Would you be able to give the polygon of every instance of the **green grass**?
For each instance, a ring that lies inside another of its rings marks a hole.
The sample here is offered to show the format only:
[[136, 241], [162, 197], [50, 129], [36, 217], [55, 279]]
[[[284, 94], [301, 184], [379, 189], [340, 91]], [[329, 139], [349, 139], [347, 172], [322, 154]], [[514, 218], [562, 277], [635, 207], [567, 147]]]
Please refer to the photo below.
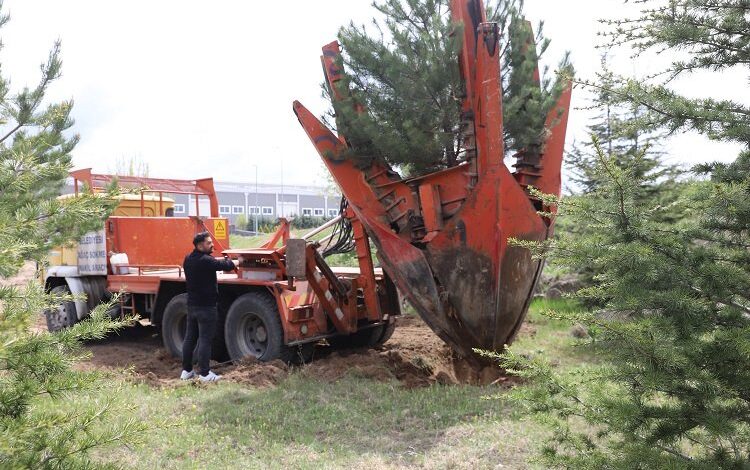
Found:
[[[321, 382], [304, 374], [295, 373], [273, 389], [253, 389], [230, 383], [221, 383], [206, 387], [189, 384], [161, 389], [121, 382], [120, 398], [138, 406], [137, 418], [148, 423], [177, 420], [180, 425], [152, 430], [141, 441], [130, 448], [114, 447], [97, 452], [98, 459], [119, 462], [130, 468], [184, 469], [265, 468], [500, 468], [530, 468], [529, 461], [548, 432], [538, 424], [517, 412], [503, 397], [503, 391], [495, 387], [455, 386], [434, 385], [426, 388], [406, 389], [395, 383], [384, 383], [350, 375], [334, 383]], [[574, 343], [567, 324], [539, 315], [544, 308], [578, 308], [567, 301], [532, 303], [529, 319], [533, 334], [520, 337], [516, 347], [519, 351], [543, 352], [566, 363], [577, 359], [567, 346]], [[76, 406], [92, 406], [110, 392], [102, 392], [77, 400]], [[60, 406], [51, 400], [47, 406]], [[499, 393], [499, 398], [487, 399]]]
[[[255, 248], [260, 246], [264, 243], [268, 241], [273, 237], [274, 233], [260, 233], [255, 236], [247, 236], [235, 234], [230, 234], [230, 246], [233, 248]], [[292, 237], [300, 237], [312, 230], [313, 229], [304, 229], [292, 228], [290, 231]], [[332, 230], [332, 228], [328, 228], [311, 238], [313, 240], [319, 240], [328, 235]]]
[[124, 391], [128, 399], [137, 402], [141, 419], [149, 421], [180, 418], [181, 426], [152, 431], [142, 442], [130, 447], [109, 449], [99, 454], [101, 458], [123, 462], [129, 467], [170, 469], [195, 468], [384, 468], [422, 466], [433, 468], [466, 468], [491, 467], [503, 462], [507, 469], [525, 467], [525, 458], [535, 443], [539, 430], [530, 429], [500, 402], [483, 398], [494, 390], [488, 388], [436, 386], [412, 390], [350, 376], [331, 384], [295, 375], [274, 389], [249, 389], [231, 384], [220, 384], [210, 387], [181, 386], [175, 389], [156, 390], [143, 386], [129, 386]]
[[571, 333], [572, 326], [566, 321], [547, 317], [542, 312], [549, 310], [560, 312], [574, 312], [581, 309], [580, 305], [576, 302], [568, 299], [535, 299], [530, 307], [525, 326], [526, 334], [522, 334], [513, 345], [513, 350], [518, 353], [529, 355], [542, 355], [563, 369], [577, 365], [583, 362], [595, 362], [596, 360], [590, 353], [576, 346], [579, 342]]
[[262, 234], [255, 236], [245, 236], [234, 234], [230, 234], [230, 247], [234, 249], [254, 248], [258, 247], [271, 238], [272, 234]]

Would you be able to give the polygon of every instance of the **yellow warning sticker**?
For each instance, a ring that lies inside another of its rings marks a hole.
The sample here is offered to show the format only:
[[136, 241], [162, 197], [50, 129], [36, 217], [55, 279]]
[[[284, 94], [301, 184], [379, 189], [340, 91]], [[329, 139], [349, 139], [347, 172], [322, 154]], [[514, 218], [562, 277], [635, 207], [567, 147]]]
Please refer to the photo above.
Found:
[[214, 220], [214, 236], [219, 239], [225, 239], [227, 236], [226, 221], [222, 219]]

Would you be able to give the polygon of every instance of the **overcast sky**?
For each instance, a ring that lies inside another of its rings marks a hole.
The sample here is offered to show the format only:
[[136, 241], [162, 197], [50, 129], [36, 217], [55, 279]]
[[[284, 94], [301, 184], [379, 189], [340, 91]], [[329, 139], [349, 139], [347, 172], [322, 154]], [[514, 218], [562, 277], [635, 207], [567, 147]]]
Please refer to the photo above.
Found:
[[[117, 159], [136, 157], [149, 163], [151, 176], [190, 179], [211, 176], [220, 181], [255, 182], [255, 164], [261, 182], [279, 183], [283, 175], [284, 184], [323, 184], [323, 172], [318, 156], [292, 113], [292, 100], [298, 99], [318, 116], [327, 108], [318, 88], [322, 78], [319, 56], [322, 45], [335, 39], [338, 27], [351, 20], [362, 23], [374, 15], [369, 0], [289, 0], [285, 2], [164, 0], [116, 2], [89, 0], [5, 0], [4, 9], [13, 19], [0, 33], [5, 47], [0, 53], [3, 72], [12, 77], [12, 86], [33, 85], [38, 79], [38, 69], [56, 38], [62, 39], [63, 76], [49, 92], [52, 99], [74, 98], [75, 129], [82, 138], [73, 155], [76, 168], [92, 167], [99, 172], [113, 171]], [[547, 57], [553, 65], [565, 50], [570, 50], [579, 77], [592, 77], [599, 66], [600, 51], [596, 50], [597, 18], [622, 16], [625, 8], [621, 0], [576, 0], [569, 2], [546, 0], [526, 0], [527, 15], [532, 21], [545, 20], [545, 33], [553, 41]], [[736, 156], [737, 147], [707, 142], [702, 136], [686, 135], [667, 143], [673, 161], [688, 164], [716, 159], [731, 160]], [[724, 73], [719, 77], [706, 74], [679, 82], [680, 91], [696, 96], [710, 92], [716, 97], [745, 97], [748, 78], [738, 73]], [[621, 73], [646, 74], [660, 66], [653, 57], [633, 61], [624, 49], [612, 58], [614, 68]], [[585, 128], [587, 114], [573, 110], [567, 141], [587, 139]], [[574, 91], [574, 106], [585, 105], [585, 92]]]

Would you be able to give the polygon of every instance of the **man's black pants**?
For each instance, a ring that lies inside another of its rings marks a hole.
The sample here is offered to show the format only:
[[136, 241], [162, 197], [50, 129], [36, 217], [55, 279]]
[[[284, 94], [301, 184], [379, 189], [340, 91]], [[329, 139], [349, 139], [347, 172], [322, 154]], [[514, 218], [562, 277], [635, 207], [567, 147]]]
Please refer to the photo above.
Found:
[[193, 368], [193, 353], [196, 343], [198, 344], [197, 352], [199, 369], [201, 375], [206, 375], [210, 372], [209, 364], [211, 356], [212, 343], [216, 332], [217, 320], [218, 314], [217, 307], [193, 306], [188, 305], [187, 325], [187, 329], [183, 345], [183, 370], [191, 371]]

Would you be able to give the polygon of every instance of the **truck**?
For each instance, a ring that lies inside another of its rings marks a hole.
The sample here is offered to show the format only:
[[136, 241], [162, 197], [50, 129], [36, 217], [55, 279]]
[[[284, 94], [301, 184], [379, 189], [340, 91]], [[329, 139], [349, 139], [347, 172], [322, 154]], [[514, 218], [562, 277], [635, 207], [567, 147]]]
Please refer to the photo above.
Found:
[[[218, 274], [218, 330], [212, 347], [215, 360], [237, 360], [251, 356], [263, 361], [278, 359], [288, 362], [309, 361], [318, 342], [325, 339], [337, 344], [368, 347], [382, 344], [392, 335], [400, 308], [394, 285], [383, 270], [374, 266], [368, 240], [361, 226], [350, 214], [344, 214], [296, 239], [292, 238], [289, 220], [282, 219], [276, 232], [260, 248], [234, 249], [230, 248], [228, 219], [218, 216], [218, 201], [211, 178], [192, 180], [163, 179], [95, 174], [88, 168], [71, 172], [75, 195], [80, 191], [102, 192], [114, 182], [130, 192], [118, 197], [118, 205], [101, 230], [86, 234], [75, 247], [63, 247], [50, 258], [50, 266], [44, 271], [44, 286], [48, 292], [76, 294], [75, 299], [45, 312], [49, 329], [53, 331], [70, 326], [84, 319], [96, 305], [118, 294], [118, 302], [108, 312], [114, 317], [137, 316], [159, 329], [166, 350], [176, 357], [181, 357], [187, 317], [187, 298], [182, 260], [192, 249], [192, 238], [197, 232], [208, 231], [220, 253], [237, 261], [235, 271]], [[337, 229], [353, 234], [360, 268], [337, 268], [328, 266], [321, 252], [321, 244], [310, 240], [325, 230], [334, 231], [327, 239], [333, 239]], [[187, 217], [174, 217], [174, 201], [168, 195], [187, 194], [195, 200], [195, 214]], [[200, 214], [205, 199], [208, 203], [209, 214]]]

